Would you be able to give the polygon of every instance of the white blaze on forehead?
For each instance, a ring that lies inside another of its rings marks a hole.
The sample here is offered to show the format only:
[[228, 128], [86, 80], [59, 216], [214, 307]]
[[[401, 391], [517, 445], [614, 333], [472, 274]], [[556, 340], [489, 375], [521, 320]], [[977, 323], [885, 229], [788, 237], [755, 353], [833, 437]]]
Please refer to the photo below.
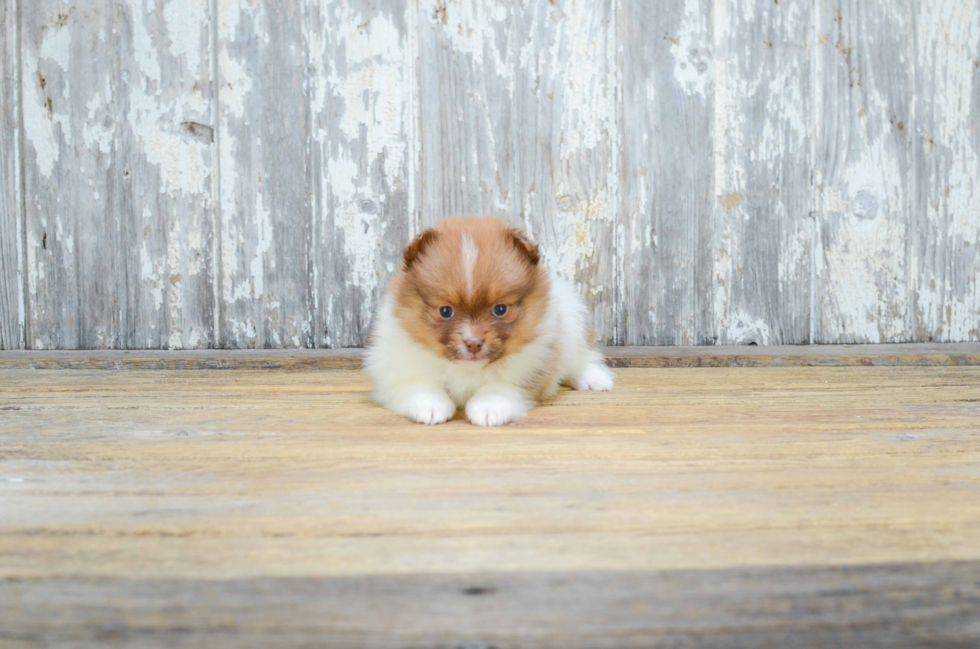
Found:
[[475, 264], [478, 256], [478, 250], [470, 232], [464, 232], [462, 236], [462, 259], [468, 295], [472, 295], [473, 291], [473, 276]]

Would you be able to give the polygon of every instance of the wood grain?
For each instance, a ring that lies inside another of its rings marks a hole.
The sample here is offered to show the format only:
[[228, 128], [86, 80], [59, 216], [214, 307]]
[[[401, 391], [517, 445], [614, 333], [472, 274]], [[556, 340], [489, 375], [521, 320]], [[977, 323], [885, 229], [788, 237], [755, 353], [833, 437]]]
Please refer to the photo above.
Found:
[[899, 342], [911, 340], [908, 293], [910, 198], [912, 64], [910, 58], [912, 23], [906, 4], [897, 9], [889, 1], [819, 0], [816, 5], [815, 87], [816, 137], [814, 167], [817, 224], [814, 341], [830, 343]]
[[220, 184], [220, 245], [221, 273], [217, 284], [220, 292], [219, 345], [232, 348], [313, 347], [313, 253], [309, 158], [312, 123], [307, 70], [309, 43], [304, 14], [305, 3], [251, 2], [247, 0], [221, 0], [218, 4], [218, 72]]
[[918, 340], [980, 340], [980, 188], [980, 127], [975, 116], [980, 115], [980, 2], [929, 2], [912, 2], [915, 107], [912, 137], [912, 219], [909, 238], [911, 336]]
[[713, 240], [708, 268], [712, 268], [713, 340], [723, 344], [797, 344], [813, 342], [811, 330], [812, 248], [814, 229], [812, 220], [811, 153], [813, 94], [811, 67], [814, 33], [812, 3], [800, 0], [778, 2], [750, 0], [717, 0], [714, 4], [714, 109], [713, 118], [714, 190], [712, 198], [713, 222], [700, 227], [710, 229]]
[[72, 639], [80, 646], [141, 640], [171, 645], [242, 644], [275, 632], [288, 647], [316, 640], [330, 645], [426, 646], [478, 641], [504, 646], [557, 645], [644, 646], [654, 638], [712, 645], [729, 632], [745, 645], [798, 646], [801, 638], [860, 644], [889, 640], [900, 645], [937, 638], [967, 644], [976, 640], [980, 515], [977, 426], [980, 367], [854, 367], [734, 369], [620, 369], [615, 393], [563, 392], [514, 426], [480, 430], [459, 418], [438, 428], [415, 425], [370, 403], [366, 377], [359, 372], [1, 371], [0, 381], [0, 612], [5, 641], [28, 647]]
[[222, 2], [219, 6], [221, 137], [222, 164], [221, 253], [223, 273], [220, 279], [222, 346], [234, 348], [341, 347], [365, 344], [372, 312], [411, 232], [416, 202], [416, 155], [412, 147], [412, 113], [416, 87], [407, 9], [401, 2], [352, 2], [333, 3], [299, 2], [280, 12], [278, 3]]
[[328, 644], [332, 647], [660, 647], [854, 647], [974, 647], [978, 636], [975, 613], [980, 606], [980, 561], [831, 567], [792, 567], [624, 572], [435, 574], [325, 578], [257, 578], [234, 580], [180, 580], [88, 579], [0, 580], [0, 613], [6, 621], [0, 637], [10, 649], [68, 644], [77, 647], [153, 646], [165, 642], [178, 647], [251, 646], [303, 647]]
[[415, 3], [390, 0], [379, 2], [358, 0], [326, 3], [309, 2], [311, 51], [310, 78], [313, 118], [310, 167], [313, 200], [313, 271], [314, 347], [357, 347], [367, 343], [370, 320], [390, 276], [401, 266], [401, 251], [417, 228], [418, 183], [417, 118], [415, 114], [418, 85], [416, 63]]
[[513, 80], [501, 79], [512, 85], [514, 123], [510, 126], [514, 164], [514, 194], [508, 202], [510, 213], [538, 242], [548, 267], [561, 276], [574, 281], [592, 313], [592, 322], [602, 345], [617, 341], [615, 300], [618, 290], [617, 247], [615, 238], [620, 198], [618, 172], [620, 137], [617, 109], [619, 98], [615, 0], [574, 0], [557, 3], [534, 2], [517, 5], [512, 28], [514, 44], [508, 54], [513, 68]]
[[513, 131], [519, 118], [515, 114], [514, 90], [517, 49], [521, 43], [513, 24], [516, 8], [513, 3], [495, 0], [476, 0], [472, 2], [444, 2], [440, 0], [420, 0], [417, 4], [419, 75], [418, 107], [420, 123], [420, 226], [429, 227], [447, 215], [473, 214], [516, 215], [521, 207], [515, 186], [516, 180]]
[[711, 47], [710, 1], [686, 2], [674, 0], [652, 4], [634, 0], [619, 0], [617, 12], [623, 71], [621, 193], [620, 281], [620, 306], [621, 330], [616, 343], [632, 345], [698, 345], [715, 343], [712, 242], [711, 212], [714, 177], [712, 112], [713, 98]]
[[26, 193], [28, 299], [30, 303], [27, 342], [32, 349], [206, 347], [212, 339], [211, 182], [210, 22], [204, 4], [190, 0], [175, 2], [103, 1], [70, 8], [55, 0], [21, 4], [23, 27], [24, 172]]
[[0, 0], [0, 350], [24, 348], [24, 330], [25, 308], [23, 294], [23, 213], [19, 138], [20, 134], [20, 104], [19, 35], [16, 0]]

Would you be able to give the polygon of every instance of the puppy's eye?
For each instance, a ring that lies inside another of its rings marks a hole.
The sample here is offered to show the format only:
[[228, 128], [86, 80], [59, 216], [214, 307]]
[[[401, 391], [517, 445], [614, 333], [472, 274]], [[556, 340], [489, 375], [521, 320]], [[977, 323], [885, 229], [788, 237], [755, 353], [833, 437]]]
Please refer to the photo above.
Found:
[[501, 303], [494, 305], [494, 306], [492, 311], [493, 315], [499, 318], [503, 317], [507, 314], [508, 310], [508, 305]]
[[447, 320], [452, 318], [454, 314], [454, 309], [450, 306], [443, 306], [439, 308], [439, 313], [442, 318]]

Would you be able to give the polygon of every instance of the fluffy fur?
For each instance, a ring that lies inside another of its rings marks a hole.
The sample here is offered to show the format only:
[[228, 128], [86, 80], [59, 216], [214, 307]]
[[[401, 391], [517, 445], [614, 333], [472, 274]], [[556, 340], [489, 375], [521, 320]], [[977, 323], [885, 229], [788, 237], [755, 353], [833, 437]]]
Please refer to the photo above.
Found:
[[376, 399], [384, 406], [423, 424], [439, 424], [452, 418], [460, 406], [474, 425], [497, 426], [524, 416], [533, 404], [554, 394], [561, 383], [579, 390], [612, 390], [614, 377], [591, 338], [586, 306], [568, 283], [555, 277], [541, 266], [538, 248], [521, 232], [502, 220], [491, 218], [454, 218], [422, 233], [404, 249], [402, 270], [394, 276], [377, 315], [365, 366], [374, 382]]

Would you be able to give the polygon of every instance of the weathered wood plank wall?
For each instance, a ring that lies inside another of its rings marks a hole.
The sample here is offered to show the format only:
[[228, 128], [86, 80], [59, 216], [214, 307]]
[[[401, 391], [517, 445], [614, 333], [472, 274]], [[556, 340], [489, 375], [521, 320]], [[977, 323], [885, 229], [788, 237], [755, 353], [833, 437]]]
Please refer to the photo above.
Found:
[[980, 0], [466, 0], [98, 0], [91, 2], [0, 0], [0, 348], [344, 347], [364, 344], [374, 307], [408, 237], [447, 214], [492, 213], [516, 220], [540, 242], [550, 266], [577, 281], [591, 304], [601, 340], [614, 344], [756, 344], [980, 340]]
[[25, 342], [29, 348], [180, 347], [207, 346], [213, 342], [211, 159], [212, 150], [209, 12], [196, 0], [181, 0], [155, 6], [138, 1], [65, 4], [60, 0], [20, 2], [21, 47], [20, 86], [23, 98], [23, 168], [25, 192], [27, 307]]

